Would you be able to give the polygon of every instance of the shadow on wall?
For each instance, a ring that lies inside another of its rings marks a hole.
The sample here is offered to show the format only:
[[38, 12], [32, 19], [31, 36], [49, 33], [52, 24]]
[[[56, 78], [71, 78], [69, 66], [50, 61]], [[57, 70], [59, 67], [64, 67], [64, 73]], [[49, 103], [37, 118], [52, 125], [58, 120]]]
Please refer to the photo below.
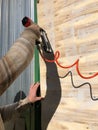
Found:
[[26, 95], [23, 91], [19, 91], [16, 95], [14, 99], [14, 102], [20, 101], [20, 99], [24, 99], [26, 96]]
[[[48, 125], [56, 110], [60, 102], [61, 96], [61, 87], [59, 78], [56, 64], [54, 62], [52, 63], [46, 62], [46, 79], [47, 87], [46, 96], [44, 100], [42, 102], [42, 115], [41, 120], [42, 130], [47, 130]], [[53, 53], [49, 54], [51, 53], [44, 53], [44, 57], [48, 59], [52, 60], [54, 59], [54, 55]]]

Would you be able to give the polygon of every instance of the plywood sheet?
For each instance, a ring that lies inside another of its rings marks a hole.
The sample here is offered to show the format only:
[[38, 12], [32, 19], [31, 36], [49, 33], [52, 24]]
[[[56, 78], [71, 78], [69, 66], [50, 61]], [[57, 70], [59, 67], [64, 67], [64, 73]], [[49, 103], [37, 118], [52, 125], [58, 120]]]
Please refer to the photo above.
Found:
[[[41, 0], [38, 5], [38, 21], [39, 25], [45, 29], [51, 42], [51, 45], [54, 51], [54, 53], [59, 50], [60, 56], [56, 62], [52, 63], [44, 62], [40, 56], [40, 62], [41, 94], [46, 97], [42, 103], [42, 129], [45, 130], [57, 129], [62, 130], [74, 130], [78, 129], [83, 130], [98, 130], [98, 116], [97, 112], [98, 108], [98, 100], [94, 101], [91, 99], [90, 92], [90, 87], [92, 87], [92, 98], [94, 99], [98, 98], [98, 76], [93, 78], [87, 79], [81, 77], [76, 70], [76, 66], [66, 69], [62, 68], [58, 66], [57, 62], [63, 66], [67, 66], [72, 65], [79, 58], [79, 69], [83, 77], [89, 77], [98, 72], [98, 0], [60, 0], [52, 0], [48, 1], [44, 0]], [[49, 55], [50, 54], [45, 54], [44, 56], [49, 59], [53, 59], [53, 54]], [[66, 75], [70, 70], [71, 72], [64, 78], [59, 78]], [[85, 83], [81, 88], [76, 88], [83, 83]], [[75, 88], [73, 87], [71, 79], [73, 81]]]

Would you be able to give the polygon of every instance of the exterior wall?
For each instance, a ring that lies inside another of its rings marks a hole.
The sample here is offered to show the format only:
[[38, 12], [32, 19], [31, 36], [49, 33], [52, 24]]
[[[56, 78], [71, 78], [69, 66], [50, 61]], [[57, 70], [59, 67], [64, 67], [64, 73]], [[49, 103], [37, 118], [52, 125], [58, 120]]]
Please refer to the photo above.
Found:
[[[59, 63], [64, 66], [72, 65], [79, 58], [79, 69], [81, 73], [84, 77], [79, 76], [76, 70], [76, 66], [66, 69], [59, 67], [58, 64], [45, 62], [40, 57], [41, 90], [41, 94], [46, 97], [42, 103], [42, 130], [52, 130], [56, 129], [63, 130], [74, 130], [78, 129], [83, 130], [98, 130], [98, 113], [97, 115], [98, 107], [98, 100], [95, 101], [94, 99], [98, 98], [98, 76], [91, 78], [84, 78], [94, 75], [98, 70], [98, 32], [98, 0], [52, 0], [48, 1], [44, 0], [41, 0], [38, 5], [38, 21], [39, 25], [45, 29], [51, 42], [52, 47], [54, 52], [59, 51], [60, 52], [60, 56], [58, 60]], [[70, 73], [66, 78], [58, 78], [58, 75], [63, 77], [70, 71], [72, 71], [74, 85], [77, 87], [82, 84], [85, 83], [82, 87], [78, 88], [74, 88], [71, 82], [71, 77]], [[93, 100], [91, 99], [90, 94], [90, 87], [92, 87], [92, 95]], [[49, 58], [49, 54], [46, 54], [46, 57]]]

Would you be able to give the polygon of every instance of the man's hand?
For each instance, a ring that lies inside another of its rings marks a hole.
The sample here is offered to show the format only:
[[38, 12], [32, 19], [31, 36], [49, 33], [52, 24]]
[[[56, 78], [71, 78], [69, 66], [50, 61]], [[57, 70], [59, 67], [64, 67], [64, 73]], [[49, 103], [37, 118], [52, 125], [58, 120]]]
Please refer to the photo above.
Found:
[[40, 97], [36, 96], [37, 90], [40, 84], [39, 82], [35, 83], [37, 84], [31, 85], [28, 96], [27, 96], [29, 101], [32, 103], [33, 103], [37, 101], [42, 99], [42, 97]]

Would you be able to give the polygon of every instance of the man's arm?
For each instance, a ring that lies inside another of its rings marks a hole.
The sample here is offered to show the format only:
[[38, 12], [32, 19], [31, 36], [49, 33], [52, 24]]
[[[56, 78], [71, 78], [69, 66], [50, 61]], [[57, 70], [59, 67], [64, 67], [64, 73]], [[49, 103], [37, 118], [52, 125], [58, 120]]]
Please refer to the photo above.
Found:
[[14, 43], [6, 54], [6, 55], [1, 58], [3, 59], [0, 59], [0, 95], [2, 95], [6, 90], [14, 81], [25, 69], [30, 63], [33, 57], [34, 50], [36, 39], [37, 41], [40, 37], [40, 27], [36, 24], [32, 24], [31, 26], [27, 28], [22, 32], [20, 36]]
[[15, 111], [16, 107], [20, 104], [18, 102], [13, 104], [7, 105], [0, 107], [0, 111], [2, 119], [4, 122], [10, 120], [15, 113], [16, 113], [16, 109]]
[[31, 85], [28, 95], [25, 99], [23, 99], [16, 103], [9, 105], [5, 105], [7, 106], [0, 107], [0, 110], [1, 116], [4, 122], [8, 121], [9, 120], [13, 117], [17, 115], [18, 116], [20, 112], [24, 111], [24, 109], [25, 109], [30, 105], [28, 104], [33, 103], [37, 101], [43, 99], [41, 97], [37, 97], [36, 94], [38, 86], [39, 88], [39, 83], [35, 83], [37, 84]]

